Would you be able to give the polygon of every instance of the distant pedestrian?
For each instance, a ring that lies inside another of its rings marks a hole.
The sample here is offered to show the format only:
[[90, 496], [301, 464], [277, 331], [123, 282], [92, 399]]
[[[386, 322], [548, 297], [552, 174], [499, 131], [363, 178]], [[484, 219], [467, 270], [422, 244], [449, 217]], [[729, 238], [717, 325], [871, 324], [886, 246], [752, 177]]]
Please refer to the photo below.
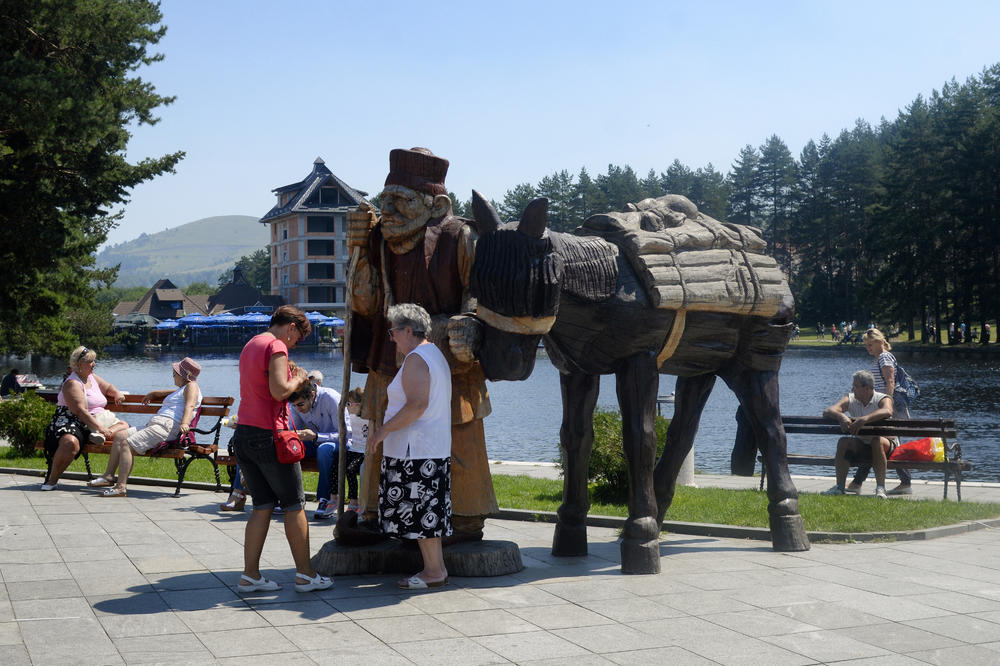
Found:
[[2, 383], [0, 383], [0, 396], [6, 396], [10, 394], [18, 394], [24, 392], [26, 389], [19, 384], [17, 377], [21, 370], [13, 367], [8, 374], [3, 377]]

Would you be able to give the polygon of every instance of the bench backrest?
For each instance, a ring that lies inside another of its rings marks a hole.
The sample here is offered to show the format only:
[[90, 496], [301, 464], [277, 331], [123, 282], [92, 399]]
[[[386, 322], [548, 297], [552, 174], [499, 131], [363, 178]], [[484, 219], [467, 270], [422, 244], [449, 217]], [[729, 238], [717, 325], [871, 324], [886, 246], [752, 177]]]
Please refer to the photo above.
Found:
[[[945, 440], [957, 438], [957, 433], [954, 419], [886, 419], [861, 429], [859, 434], [864, 436], [879, 435], [888, 437], [895, 436], [905, 440], [926, 437], [938, 437]], [[781, 418], [786, 434], [806, 434], [843, 435], [840, 425], [822, 417], [807, 417], [790, 416]]]
[[[145, 394], [126, 394], [125, 398], [121, 404], [109, 403], [108, 408], [117, 412], [144, 414], [156, 414], [162, 406], [162, 401], [153, 401], [146, 405], [141, 404]], [[202, 397], [201, 416], [223, 417], [228, 415], [229, 409], [236, 400], [232, 397]], [[52, 403], [56, 403], [58, 393], [53, 391], [38, 392], [39, 396]]]

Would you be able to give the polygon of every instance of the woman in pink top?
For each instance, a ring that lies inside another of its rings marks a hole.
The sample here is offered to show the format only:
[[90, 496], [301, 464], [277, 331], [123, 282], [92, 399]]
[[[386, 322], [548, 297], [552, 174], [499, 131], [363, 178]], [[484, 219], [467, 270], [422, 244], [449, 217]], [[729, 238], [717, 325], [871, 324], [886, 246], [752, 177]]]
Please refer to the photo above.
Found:
[[44, 444], [47, 454], [52, 457], [48, 476], [40, 488], [45, 491], [54, 490], [61, 475], [69, 465], [81, 452], [81, 444], [93, 438], [93, 443], [102, 443], [116, 432], [128, 427], [127, 423], [121, 421], [105, 408], [109, 399], [118, 405], [126, 396], [111, 384], [95, 374], [96, 352], [81, 345], [71, 353], [69, 363], [71, 372], [64, 381], [58, 396], [56, 413], [46, 429]]
[[289, 361], [288, 351], [309, 334], [311, 327], [302, 310], [287, 305], [278, 308], [272, 316], [269, 329], [251, 339], [241, 353], [239, 362], [240, 380], [240, 403], [236, 430], [229, 447], [234, 450], [247, 489], [253, 500], [253, 510], [245, 528], [244, 569], [236, 589], [241, 593], [279, 590], [281, 585], [264, 577], [260, 570], [260, 559], [274, 507], [279, 504], [284, 510], [285, 532], [296, 567], [295, 587], [298, 592], [327, 589], [333, 585], [332, 579], [317, 574], [310, 563], [308, 524], [304, 509], [305, 500], [299, 463], [285, 464], [278, 462], [273, 435], [275, 429], [289, 429], [285, 402], [303, 381], [308, 381], [306, 372]]

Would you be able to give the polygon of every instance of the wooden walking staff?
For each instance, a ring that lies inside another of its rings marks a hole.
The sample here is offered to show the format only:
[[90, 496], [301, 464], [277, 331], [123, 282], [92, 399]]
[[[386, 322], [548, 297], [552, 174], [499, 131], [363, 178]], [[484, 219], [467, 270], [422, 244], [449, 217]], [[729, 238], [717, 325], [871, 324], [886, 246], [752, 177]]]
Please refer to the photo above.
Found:
[[[343, 355], [344, 361], [341, 398], [338, 410], [339, 425], [338, 466], [338, 475], [337, 479], [338, 499], [337, 513], [338, 517], [343, 514], [345, 495], [345, 480], [347, 453], [346, 405], [347, 397], [351, 389], [351, 339], [353, 292], [353, 284], [361, 248], [353, 247], [345, 281], [345, 302]], [[373, 216], [372, 206], [363, 204], [358, 210], [347, 212], [348, 226], [352, 220], [368, 220], [370, 226]]]

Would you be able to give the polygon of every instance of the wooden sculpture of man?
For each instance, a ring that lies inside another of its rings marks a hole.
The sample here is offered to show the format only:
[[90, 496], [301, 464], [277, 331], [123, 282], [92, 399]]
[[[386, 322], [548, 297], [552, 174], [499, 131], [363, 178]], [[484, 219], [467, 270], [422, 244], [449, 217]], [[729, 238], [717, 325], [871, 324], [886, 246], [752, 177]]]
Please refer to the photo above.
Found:
[[[391, 150], [390, 167], [383, 191], [380, 218], [367, 206], [368, 217], [351, 215], [347, 242], [357, 256], [353, 275], [352, 298], [353, 321], [351, 339], [353, 370], [368, 373], [361, 416], [381, 425], [386, 407], [386, 389], [402, 361], [388, 335], [389, 324], [384, 315], [389, 305], [408, 302], [422, 305], [432, 316], [432, 330], [426, 333], [447, 357], [452, 373], [452, 509], [455, 540], [481, 539], [484, 517], [498, 510], [486, 453], [483, 419], [491, 410], [484, 375], [472, 353], [478, 321], [462, 313], [475, 313], [475, 303], [468, 290], [475, 249], [475, 233], [472, 221], [455, 216], [444, 182], [449, 163], [425, 148]], [[382, 445], [365, 456], [361, 492], [365, 520], [372, 520], [376, 508]]]

